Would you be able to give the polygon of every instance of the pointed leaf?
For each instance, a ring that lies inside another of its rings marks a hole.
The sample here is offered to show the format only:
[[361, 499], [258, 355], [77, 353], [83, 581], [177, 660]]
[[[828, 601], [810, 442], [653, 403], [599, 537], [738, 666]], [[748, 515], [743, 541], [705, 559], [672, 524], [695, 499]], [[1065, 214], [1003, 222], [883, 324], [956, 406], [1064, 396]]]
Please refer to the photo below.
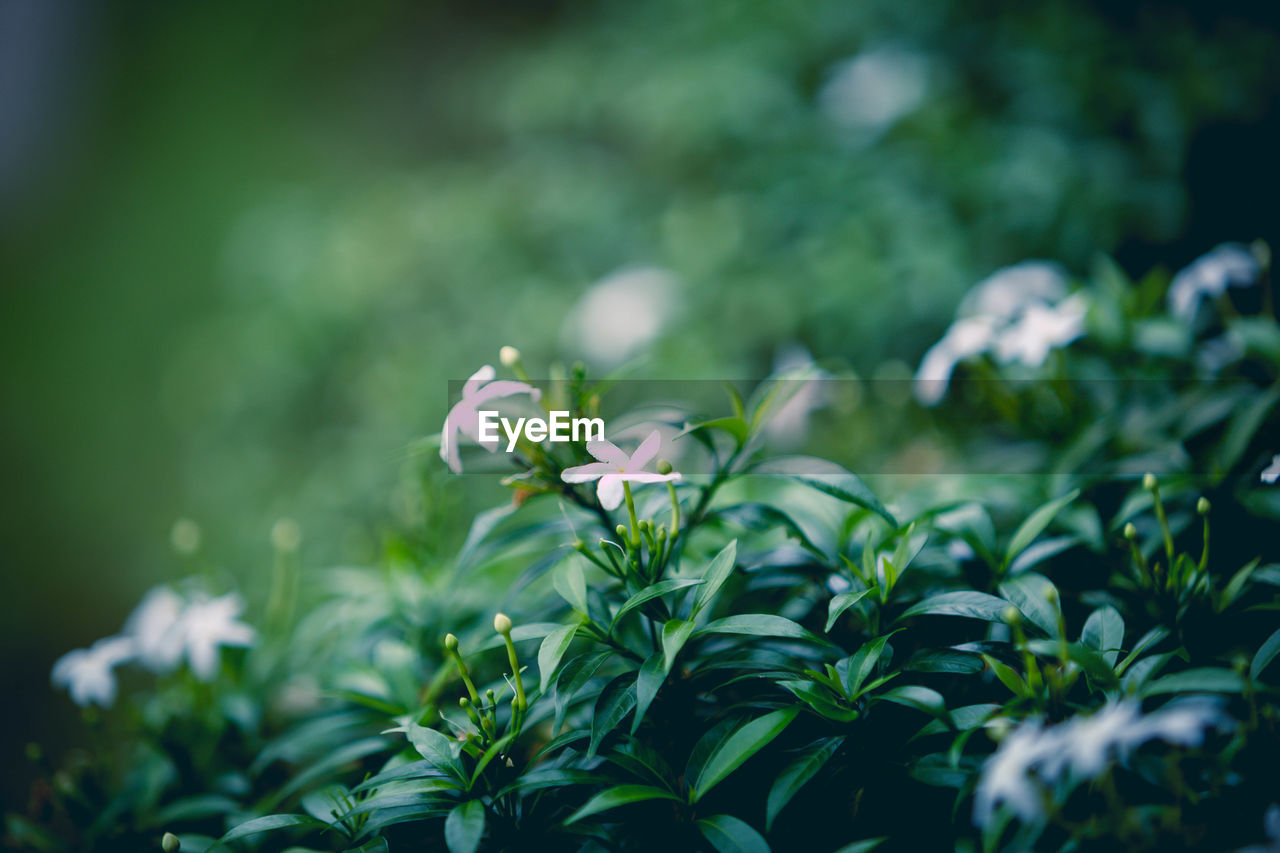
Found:
[[712, 752], [698, 772], [690, 792], [691, 802], [695, 802], [785, 730], [798, 713], [797, 707], [772, 712], [741, 726]]
[[612, 621], [611, 628], [617, 625], [625, 614], [651, 600], [676, 590], [690, 586], [704, 583], [703, 579], [668, 579], [651, 585], [631, 596], [620, 608]]
[[1062, 509], [1078, 497], [1080, 490], [1074, 490], [1069, 493], [1047, 503], [1036, 509], [1018, 528], [1011, 539], [1004, 558], [1005, 568], [1028, 546], [1032, 543]]
[[830, 632], [838, 618], [849, 608], [875, 589], [875, 586], [858, 591], [836, 594], [829, 603], [828, 610], [828, 616], [824, 631]]
[[726, 814], [720, 814], [695, 822], [703, 835], [719, 853], [770, 853], [770, 847], [759, 833], [739, 818]]
[[1250, 677], [1255, 679], [1264, 671], [1267, 666], [1280, 652], [1280, 630], [1276, 630], [1261, 646], [1253, 659], [1250, 668]]
[[766, 816], [766, 831], [771, 831], [774, 820], [781, 811], [804, 785], [812, 779], [844, 742], [844, 737], [835, 737], [822, 742], [814, 748], [807, 751], [778, 775], [768, 794]]
[[1081, 644], [1098, 651], [1110, 666], [1114, 667], [1120, 650], [1123, 646], [1124, 628], [1124, 619], [1115, 608], [1109, 605], [1104, 605], [1090, 614], [1084, 626], [1081, 637]]
[[538, 660], [540, 676], [540, 692], [545, 693], [563, 656], [569, 647], [576, 633], [578, 626], [577, 623], [563, 626], [552, 632], [545, 637], [539, 649]]
[[1027, 572], [1010, 578], [999, 584], [999, 592], [1007, 599], [1014, 604], [1027, 620], [1052, 637], [1057, 637], [1059, 633], [1059, 621], [1061, 616], [1060, 599], [1056, 587], [1044, 576], [1031, 572]]
[[651, 656], [644, 662], [637, 676], [636, 691], [636, 706], [631, 729], [632, 735], [637, 731], [645, 713], [657, 694], [666, 676], [668, 671], [665, 665], [665, 656], [659, 653]]
[[565, 821], [566, 826], [584, 818], [613, 808], [632, 803], [660, 799], [679, 801], [678, 797], [666, 790], [652, 786], [631, 784], [610, 788], [593, 797]]
[[806, 456], [786, 456], [768, 460], [752, 469], [752, 473], [789, 478], [844, 501], [860, 506], [881, 516], [895, 529], [899, 526], [897, 521], [859, 477], [836, 464], [819, 458]]
[[694, 622], [674, 619], [663, 624], [662, 641], [664, 660], [664, 669], [669, 672], [681, 650], [691, 635], [695, 627]]
[[904, 613], [903, 618], [918, 615], [952, 615], [980, 619], [991, 622], [1004, 623], [1004, 611], [1010, 604], [1004, 599], [977, 591], [956, 591], [933, 595], [915, 604]]
[[485, 808], [481, 800], [469, 800], [458, 805], [449, 814], [445, 823], [445, 839], [450, 853], [474, 853], [478, 848], [485, 829]]
[[713, 558], [703, 573], [704, 584], [697, 590], [693, 608], [694, 618], [713, 602], [733, 572], [737, 550], [737, 539], [728, 544]]

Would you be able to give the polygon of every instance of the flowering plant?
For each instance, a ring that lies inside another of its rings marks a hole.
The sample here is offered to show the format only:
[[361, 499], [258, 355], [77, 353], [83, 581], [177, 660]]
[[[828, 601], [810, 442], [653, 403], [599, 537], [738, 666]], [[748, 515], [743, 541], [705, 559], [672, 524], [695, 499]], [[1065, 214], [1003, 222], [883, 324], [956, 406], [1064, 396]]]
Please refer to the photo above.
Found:
[[[123, 636], [66, 659], [53, 674], [81, 702], [114, 700], [113, 667], [130, 654], [170, 675], [185, 654], [191, 691], [221, 686], [249, 697], [239, 748], [257, 757], [219, 775], [157, 782], [148, 799], [126, 796], [93, 838], [126, 845], [168, 830], [166, 849], [390, 850], [676, 850], [1077, 849], [1079, 845], [1244, 847], [1274, 832], [1273, 764], [1280, 755], [1280, 592], [1274, 526], [1280, 515], [1273, 478], [1280, 329], [1265, 299], [1251, 314], [1226, 308], [1247, 264], [1234, 254], [1221, 287], [1208, 266], [1173, 288], [1168, 305], [1148, 296], [1158, 279], [1126, 289], [1108, 267], [1075, 291], [1044, 267], [1021, 268], [982, 284], [922, 368], [921, 389], [973, 368], [989, 375], [967, 399], [961, 382], [923, 401], [965, 407], [1042, 448], [1051, 470], [960, 479], [960, 500], [926, 481], [884, 500], [858, 475], [822, 458], [770, 456], [761, 437], [785, 405], [770, 383], [745, 399], [731, 388], [723, 409], [709, 417], [667, 409], [635, 426], [636, 450], [622, 431], [601, 442], [521, 443], [514, 453], [513, 501], [478, 515], [456, 554], [404, 536], [389, 545], [384, 576], [346, 570], [298, 622], [273, 607], [257, 635], [235, 619], [234, 599], [197, 597], [184, 606], [163, 590], [147, 598]], [[538, 388], [513, 350], [500, 358], [515, 380], [478, 371], [456, 410], [469, 418], [479, 394], [521, 394], [590, 417], [608, 389], [577, 370], [556, 387]], [[460, 438], [477, 436], [451, 414], [439, 443], [450, 468], [461, 468]], [[311, 678], [312, 696], [287, 702], [277, 682]], [[23, 818], [19, 829], [52, 850], [63, 842]], [[1066, 360], [1080, 358], [1092, 377], [1105, 368], [1107, 383], [1073, 378]], [[1206, 362], [1209, 341], [1224, 339], [1233, 354]], [[254, 642], [245, 659], [223, 660], [218, 650]], [[1268, 275], [1263, 249], [1252, 248], [1255, 278]]]

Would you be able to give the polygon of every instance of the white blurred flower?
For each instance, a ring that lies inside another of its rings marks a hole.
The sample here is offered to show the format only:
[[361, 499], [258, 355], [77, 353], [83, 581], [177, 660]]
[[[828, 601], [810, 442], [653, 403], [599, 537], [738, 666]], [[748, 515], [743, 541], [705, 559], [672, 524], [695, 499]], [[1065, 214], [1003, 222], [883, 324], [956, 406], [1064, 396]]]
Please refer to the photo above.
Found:
[[1280, 853], [1280, 805], [1272, 804], [1267, 810], [1264, 816], [1264, 830], [1268, 843], [1249, 846], [1241, 849], [1238, 853]]
[[1067, 279], [1062, 267], [1052, 262], [1037, 260], [1028, 260], [1000, 269], [974, 285], [961, 303], [959, 312], [960, 316], [984, 316], [1002, 320], [1012, 320], [1030, 306], [1037, 304], [1047, 305], [1058, 301], [1067, 294]]
[[998, 271], [975, 285], [962, 302], [955, 321], [944, 336], [926, 352], [916, 373], [913, 390], [918, 401], [925, 406], [934, 406], [945, 396], [952, 374], [958, 364], [986, 352], [993, 352], [1002, 363], [1018, 362], [1033, 368], [1042, 366], [1050, 351], [1068, 344], [1083, 335], [1088, 303], [1083, 292], [1066, 296], [1066, 278], [1059, 266], [1041, 261], [1027, 261]]
[[491, 365], [485, 365], [475, 372], [464, 384], [461, 398], [448, 413], [441, 431], [440, 456], [454, 473], [461, 473], [462, 467], [458, 445], [460, 437], [465, 437], [494, 453], [498, 445], [497, 440], [486, 442], [479, 441], [479, 407], [492, 400], [519, 394], [528, 394], [535, 401], [540, 398], [541, 391], [527, 383], [511, 380], [494, 380], [496, 372]]
[[256, 635], [252, 627], [237, 620], [245, 605], [236, 593], [229, 593], [218, 597], [198, 596], [189, 603], [181, 616], [180, 625], [181, 644], [193, 673], [201, 681], [212, 681], [220, 667], [220, 647], [246, 647], [252, 645]]
[[89, 649], [78, 649], [65, 654], [55, 662], [51, 675], [53, 685], [67, 688], [73, 701], [82, 707], [95, 703], [103, 707], [110, 707], [114, 702], [117, 689], [114, 667], [132, 658], [135, 652], [134, 642], [130, 637], [115, 636], [99, 640]]
[[125, 634], [134, 641], [139, 662], [153, 672], [162, 673], [170, 671], [176, 667], [181, 658], [183, 650], [179, 623], [185, 604], [184, 599], [169, 586], [158, 586], [149, 591], [129, 617], [125, 626]]
[[977, 824], [984, 825], [991, 819], [997, 805], [1007, 805], [1023, 822], [1037, 819], [1042, 813], [1042, 797], [1040, 789], [1030, 775], [1032, 769], [1050, 757], [1057, 749], [1057, 737], [1054, 731], [1042, 729], [1038, 722], [1026, 722], [1007, 734], [996, 751], [985, 763], [980, 780], [975, 790], [974, 819]]
[[657, 268], [631, 268], [616, 272], [599, 281], [588, 290], [567, 318], [564, 334], [566, 346], [581, 351], [590, 361], [606, 366], [616, 366], [656, 339], [673, 314], [677, 285], [675, 277], [668, 271]]
[[1280, 480], [1280, 454], [1275, 454], [1272, 458], [1270, 464], [1261, 472], [1260, 477], [1261, 482], [1268, 484], [1273, 484]]
[[999, 324], [993, 317], [982, 315], [957, 320], [948, 330], [944, 337], [927, 351], [915, 376], [913, 388], [918, 401], [925, 406], [935, 405], [944, 397], [952, 374], [959, 363], [987, 351], [995, 342]]
[[1082, 294], [1077, 293], [1052, 307], [1036, 304], [1028, 305], [1017, 321], [1001, 332], [996, 347], [996, 358], [1005, 363], [1018, 362], [1033, 368], [1042, 366], [1051, 350], [1065, 346], [1083, 335], [1085, 330], [1084, 322], [1088, 307], [1087, 301]]
[[1131, 752], [1149, 741], [1158, 740], [1184, 747], [1200, 746], [1207, 730], [1230, 727], [1231, 721], [1217, 701], [1203, 697], [1195, 697], [1171, 704], [1144, 716], [1138, 702], [1127, 700], [1110, 703], [1094, 713], [1078, 715], [1056, 726], [1043, 728], [1039, 721], [1025, 722], [1007, 736], [984, 766], [976, 791], [974, 818], [980, 826], [989, 821], [996, 806], [1006, 803], [1024, 822], [1041, 816], [1041, 784], [1052, 785], [1064, 778], [1086, 781], [1099, 777], [1115, 760], [1124, 760]]
[[930, 64], [926, 56], [906, 48], [885, 46], [871, 49], [837, 63], [832, 69], [827, 82], [819, 94], [820, 108], [830, 121], [843, 127], [867, 131], [881, 131], [915, 110], [923, 101], [928, 91]]
[[600, 461], [565, 469], [561, 475], [565, 483], [583, 483], [598, 479], [597, 496], [602, 507], [607, 510], [616, 509], [624, 499], [624, 482], [650, 483], [672, 481], [678, 481], [682, 476], [676, 472], [661, 474], [648, 472], [641, 470], [658, 455], [661, 444], [661, 434], [655, 429], [630, 456], [607, 440], [586, 442], [586, 447], [589, 453]]
[[1224, 243], [1198, 258], [1176, 275], [1170, 285], [1167, 296], [1170, 313], [1183, 320], [1189, 322], [1194, 319], [1200, 303], [1205, 296], [1212, 298], [1220, 296], [1231, 286], [1248, 286], [1256, 281], [1261, 271], [1260, 263], [1247, 246], [1237, 243]]

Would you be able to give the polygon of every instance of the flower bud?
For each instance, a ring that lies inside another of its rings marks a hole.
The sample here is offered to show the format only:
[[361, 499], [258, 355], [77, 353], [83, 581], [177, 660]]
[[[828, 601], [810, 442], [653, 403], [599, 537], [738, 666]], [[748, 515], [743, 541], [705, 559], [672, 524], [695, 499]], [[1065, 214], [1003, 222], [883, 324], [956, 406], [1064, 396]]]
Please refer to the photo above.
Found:
[[448, 633], [444, 640], [444, 646], [447, 651], [454, 652], [458, 649], [458, 639], [453, 633]]
[[1196, 507], [1197, 513], [1203, 516], [1210, 514], [1210, 503], [1208, 499], [1204, 497], [1200, 497], [1197, 502]]
[[493, 625], [496, 632], [504, 636], [509, 635], [512, 629], [512, 621], [508, 616], [502, 613], [497, 613], [494, 618]]
[[1009, 605], [1002, 611], [1002, 617], [1007, 624], [1016, 625], [1020, 623], [1022, 618], [1020, 611], [1014, 605]]
[[1126, 540], [1132, 541], [1136, 539], [1137, 533], [1135, 525], [1131, 522], [1126, 524], [1123, 530], [1123, 534]]
[[1045, 589], [1044, 594], [1044, 598], [1048, 603], [1052, 604], [1057, 602], [1059, 597], [1058, 590], [1054, 587], [1050, 586]]
[[502, 346], [499, 352], [499, 360], [502, 365], [509, 368], [512, 367], [520, 361], [521, 355], [520, 351], [514, 347], [510, 346]]
[[1157, 479], [1153, 473], [1148, 472], [1144, 475], [1142, 483], [1144, 490], [1153, 491], [1157, 488]]
[[619, 524], [615, 529], [616, 534], [621, 538], [626, 539], [628, 534], [627, 529], [625, 525]]
[[176, 853], [180, 850], [181, 844], [179, 838], [171, 832], [165, 832], [161, 841], [161, 847], [164, 853]]
[[270, 535], [272, 544], [280, 552], [292, 552], [298, 549], [302, 540], [302, 530], [297, 522], [288, 518], [282, 518], [273, 525]]
[[466, 697], [464, 696], [459, 698], [459, 706], [464, 709], [471, 707], [471, 701]]
[[656, 469], [659, 474], [666, 475], [671, 473], [673, 469], [672, 464], [665, 460], [659, 460], [656, 465]]
[[174, 522], [170, 535], [171, 544], [175, 551], [185, 556], [189, 556], [195, 553], [200, 547], [202, 535], [199, 525], [194, 521], [188, 518], [180, 518]]

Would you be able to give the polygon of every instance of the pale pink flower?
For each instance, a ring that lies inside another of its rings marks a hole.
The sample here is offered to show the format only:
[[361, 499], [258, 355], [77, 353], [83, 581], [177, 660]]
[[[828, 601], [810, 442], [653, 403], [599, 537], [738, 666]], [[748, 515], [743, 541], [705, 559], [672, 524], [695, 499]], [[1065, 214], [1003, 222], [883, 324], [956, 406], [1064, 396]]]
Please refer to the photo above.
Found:
[[491, 365], [485, 365], [473, 374], [464, 385], [461, 399], [450, 411], [445, 420], [441, 433], [440, 456], [454, 473], [461, 473], [462, 467], [458, 445], [460, 436], [464, 436], [493, 453], [499, 445], [497, 440], [486, 442], [480, 441], [479, 428], [479, 406], [496, 399], [527, 393], [536, 402], [540, 397], [540, 390], [526, 383], [512, 380], [493, 380], [497, 373]]
[[607, 440], [586, 442], [586, 446], [589, 453], [599, 461], [565, 469], [561, 475], [564, 482], [576, 484], [598, 480], [597, 496], [601, 505], [607, 510], [615, 509], [623, 502], [624, 492], [623, 484], [627, 482], [646, 483], [677, 481], [682, 478], [679, 473], [661, 474], [643, 471], [644, 467], [656, 458], [661, 444], [660, 431], [654, 430], [630, 456]]

